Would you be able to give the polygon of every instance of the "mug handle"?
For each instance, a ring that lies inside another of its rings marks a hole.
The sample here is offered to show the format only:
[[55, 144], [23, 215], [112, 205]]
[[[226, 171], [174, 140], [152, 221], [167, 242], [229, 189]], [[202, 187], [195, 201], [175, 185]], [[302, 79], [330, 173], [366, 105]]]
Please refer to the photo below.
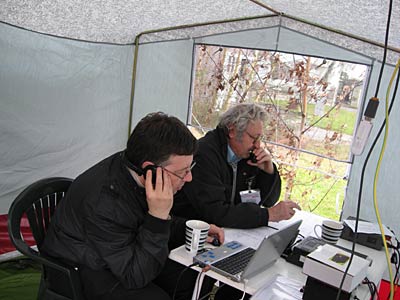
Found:
[[319, 226], [321, 229], [321, 235], [322, 233], [322, 225], [318, 224], [317, 223], [314, 227], [314, 234], [315, 234], [317, 238], [321, 239], [321, 237], [317, 232], [316, 230]]
[[190, 254], [192, 255], [196, 255], [198, 251], [200, 235], [201, 231], [198, 229], [193, 229], [193, 235], [191, 241], [191, 249]]

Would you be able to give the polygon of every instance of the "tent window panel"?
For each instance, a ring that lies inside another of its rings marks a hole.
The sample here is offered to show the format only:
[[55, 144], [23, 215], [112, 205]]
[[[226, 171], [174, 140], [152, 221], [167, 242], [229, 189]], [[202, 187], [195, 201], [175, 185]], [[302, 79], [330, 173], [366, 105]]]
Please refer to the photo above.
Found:
[[345, 192], [347, 185], [348, 175], [351, 165], [350, 163], [342, 162], [303, 152], [294, 150], [288, 148], [267, 143], [267, 147], [272, 153], [282, 178], [282, 199], [297, 201], [303, 209], [314, 213], [335, 219], [339, 217], [345, 196]]
[[288, 53], [250, 49], [224, 47], [208, 45], [195, 45], [194, 77], [192, 87], [192, 103], [190, 123], [193, 132], [198, 138], [216, 126], [220, 115], [233, 105], [244, 102], [255, 102], [265, 107], [268, 113], [265, 131], [265, 142], [279, 166], [284, 183], [281, 199], [299, 201], [305, 209], [312, 210], [313, 205], [320, 200], [325, 204], [319, 207], [341, 207], [337, 209], [323, 209], [317, 213], [338, 220], [344, 196], [343, 192], [347, 184], [347, 177], [351, 164], [350, 148], [363, 101], [364, 88], [369, 68], [364, 65]]

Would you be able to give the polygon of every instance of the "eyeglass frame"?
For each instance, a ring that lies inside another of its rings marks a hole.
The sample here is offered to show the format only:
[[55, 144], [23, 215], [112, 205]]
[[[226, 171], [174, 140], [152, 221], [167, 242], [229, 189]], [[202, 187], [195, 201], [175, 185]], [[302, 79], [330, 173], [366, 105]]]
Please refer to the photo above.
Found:
[[193, 161], [190, 166], [188, 170], [187, 169], [184, 175], [184, 176], [179, 175], [174, 172], [171, 171], [162, 166], [158, 166], [163, 170], [170, 174], [174, 175], [175, 176], [183, 181], [188, 174], [190, 173], [193, 168], [197, 163], [196, 161]]
[[255, 137], [252, 135], [246, 130], [245, 133], [253, 140], [253, 144], [254, 144], [262, 140], [264, 136], [263, 135], [263, 134], [258, 135], [260, 136]]

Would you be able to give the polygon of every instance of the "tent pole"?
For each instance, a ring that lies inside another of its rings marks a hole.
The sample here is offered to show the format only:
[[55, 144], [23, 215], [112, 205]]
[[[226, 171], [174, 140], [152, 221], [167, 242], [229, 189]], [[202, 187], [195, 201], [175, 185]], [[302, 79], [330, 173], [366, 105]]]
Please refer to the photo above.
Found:
[[249, 0], [252, 2], [276, 14], [279, 15], [283, 14], [283, 13], [276, 10], [269, 6], [268, 6], [265, 4], [259, 1], [255, 0]]
[[204, 26], [216, 24], [220, 24], [238, 21], [242, 21], [270, 17], [276, 15], [271, 15], [267, 16], [263, 15], [261, 16], [247, 17], [243, 18], [229, 19], [221, 21], [218, 21], [201, 23], [171, 27], [164, 28], [152, 30], [144, 31], [138, 34], [135, 38], [135, 45], [133, 65], [132, 76], [131, 90], [130, 101], [130, 107], [128, 125], [128, 140], [130, 135], [132, 123], [133, 113], [133, 105], [135, 89], [135, 85], [137, 68], [138, 50], [139, 44], [139, 40], [142, 35], [179, 29], [189, 28], [197, 26]]
[[385, 46], [384, 44], [373, 41], [369, 39], [365, 38], [352, 34], [325, 26], [297, 17], [286, 14], [284, 12], [280, 12], [272, 8], [257, 0], [249, 0], [252, 2], [278, 15], [280, 15], [296, 21], [300, 22], [320, 28], [326, 30], [339, 34], [352, 38], [380, 47], [385, 48], [385, 47], [390, 50], [400, 53], [400, 48], [398, 48], [390, 46]]
[[[279, 12], [272, 8], [262, 3], [257, 0], [249, 0], [252, 2], [263, 7], [268, 10], [275, 14], [269, 15], [265, 15], [250, 17], [239, 18], [215, 21], [211, 22], [198, 23], [186, 25], [175, 26], [151, 30], [140, 32], [135, 38], [135, 45], [132, 78], [131, 96], [130, 103], [129, 121], [128, 134], [129, 139], [132, 122], [133, 108], [133, 104], [135, 88], [135, 83], [137, 67], [137, 60], [138, 54], [139, 40], [142, 35], [174, 30], [189, 28], [199, 26], [205, 26], [217, 24], [222, 24], [232, 22], [249, 20], [260, 19], [270, 17], [279, 16], [294, 20], [326, 30], [349, 37], [358, 40], [383, 48], [386, 47], [382, 44], [365, 38], [328, 27], [315, 23], [308, 21], [304, 19], [289, 15]], [[400, 53], [400, 49], [393, 47], [389, 46], [386, 48], [395, 52]]]
[[133, 63], [132, 78], [131, 88], [130, 103], [129, 113], [128, 128], [128, 139], [129, 139], [131, 131], [133, 112], [133, 104], [135, 88], [135, 84], [137, 67], [138, 49], [140, 36], [143, 34], [141, 33], [135, 37], [135, 46]]

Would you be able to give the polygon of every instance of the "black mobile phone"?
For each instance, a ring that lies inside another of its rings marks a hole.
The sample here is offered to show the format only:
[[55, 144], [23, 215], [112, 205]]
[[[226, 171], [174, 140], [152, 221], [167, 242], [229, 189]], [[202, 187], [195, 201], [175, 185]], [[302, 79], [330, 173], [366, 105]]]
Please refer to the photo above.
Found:
[[155, 188], [156, 180], [156, 174], [157, 166], [155, 165], [150, 165], [146, 166], [143, 170], [144, 177], [146, 180], [147, 171], [150, 170], [151, 170], [152, 176], [152, 180], [153, 188]]
[[257, 163], [257, 159], [255, 154], [254, 153], [252, 149], [250, 152], [249, 150], [249, 159], [252, 161], [250, 162]]

